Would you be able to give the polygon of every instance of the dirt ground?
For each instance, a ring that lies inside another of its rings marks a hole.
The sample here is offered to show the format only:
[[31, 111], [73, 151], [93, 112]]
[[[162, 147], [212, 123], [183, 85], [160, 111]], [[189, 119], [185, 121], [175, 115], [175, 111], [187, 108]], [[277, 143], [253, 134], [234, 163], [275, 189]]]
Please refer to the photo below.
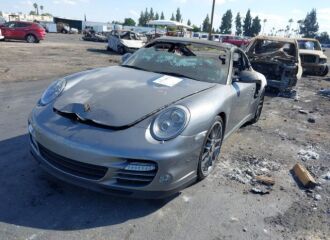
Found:
[[[43, 172], [29, 155], [26, 125], [27, 117], [45, 87], [54, 79], [75, 72], [96, 67], [114, 65], [120, 63], [120, 56], [105, 50], [105, 43], [82, 42], [79, 35], [48, 34], [47, 39], [40, 44], [30, 44], [19, 42], [0, 42], [0, 232], [0, 239], [197, 239], [330, 239], [330, 96], [322, 95], [318, 91], [330, 88], [330, 75], [325, 77], [305, 76], [298, 82], [296, 98], [277, 97], [274, 93], [267, 93], [261, 120], [256, 124], [244, 127], [234, 134], [224, 143], [221, 157], [213, 174], [203, 181], [195, 184], [173, 197], [165, 201], [149, 201], [117, 198], [96, 193], [67, 184], [56, 179]], [[307, 167], [318, 183], [314, 189], [307, 189], [297, 184], [290, 171], [297, 162]], [[255, 183], [252, 179], [257, 175], [269, 175], [275, 180], [275, 186], [268, 187]], [[251, 193], [252, 188], [262, 191], [264, 194]], [[326, 52], [330, 59], [330, 48]]]

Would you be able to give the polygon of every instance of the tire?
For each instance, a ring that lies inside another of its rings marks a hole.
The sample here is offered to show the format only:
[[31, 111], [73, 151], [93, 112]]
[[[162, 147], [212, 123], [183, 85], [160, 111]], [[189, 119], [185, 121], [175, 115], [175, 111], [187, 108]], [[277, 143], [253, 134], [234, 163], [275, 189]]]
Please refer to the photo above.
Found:
[[262, 110], [264, 102], [264, 99], [265, 91], [263, 91], [260, 96], [260, 98], [255, 114], [254, 118], [249, 122], [252, 124], [253, 124], [257, 122], [259, 122], [257, 121], [261, 118], [260, 117]]
[[202, 180], [208, 176], [212, 171], [214, 168], [216, 161], [217, 161], [221, 151], [222, 141], [223, 140], [224, 128], [223, 120], [220, 116], [216, 116], [210, 128], [207, 133], [202, 147], [198, 165], [197, 173], [198, 175], [198, 180]]
[[26, 42], [29, 43], [37, 43], [38, 41], [38, 39], [32, 34], [28, 34], [25, 39], [26, 39]]
[[122, 46], [118, 47], [118, 53], [121, 55], [125, 54], [126, 52], [124, 48], [125, 47], [120, 47]]
[[325, 69], [320, 75], [321, 76], [326, 76], [327, 75], [329, 71], [329, 67], [327, 65]]

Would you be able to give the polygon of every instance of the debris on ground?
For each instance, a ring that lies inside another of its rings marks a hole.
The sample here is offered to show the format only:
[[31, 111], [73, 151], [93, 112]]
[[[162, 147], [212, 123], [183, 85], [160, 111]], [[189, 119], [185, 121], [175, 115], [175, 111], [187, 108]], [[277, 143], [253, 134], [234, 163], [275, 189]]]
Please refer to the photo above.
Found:
[[236, 166], [231, 169], [226, 173], [224, 175], [231, 180], [234, 180], [243, 184], [249, 184], [254, 185], [257, 181], [256, 177], [261, 176], [271, 178], [270, 174], [279, 170], [281, 166], [277, 163], [264, 158], [255, 156], [256, 155], [244, 155], [238, 157], [232, 165]]
[[316, 186], [316, 182], [314, 178], [312, 176], [304, 166], [298, 163], [293, 167], [293, 170], [294, 174], [301, 184], [305, 187], [314, 187]]
[[270, 189], [262, 187], [253, 187], [250, 191], [255, 194], [258, 194], [263, 195], [268, 194], [270, 193]]
[[327, 174], [322, 175], [322, 178], [326, 180], [330, 180], [330, 172], [325, 173]]
[[299, 112], [299, 113], [304, 114], [306, 114], [307, 116], [308, 112], [308, 111], [300, 109]]
[[326, 97], [330, 98], [330, 89], [321, 89], [321, 91], [320, 89], [318, 93], [323, 96]]
[[311, 149], [307, 150], [301, 149], [298, 153], [299, 156], [302, 161], [317, 160], [319, 159], [319, 154], [314, 151]]
[[315, 194], [314, 196], [314, 200], [319, 201], [322, 199], [321, 195], [319, 194]]
[[255, 179], [257, 182], [267, 185], [273, 185], [275, 184], [275, 180], [273, 178], [266, 176], [262, 175], [260, 176], [256, 176]]
[[310, 117], [306, 120], [310, 123], [315, 123], [316, 122], [315, 118], [311, 117]]

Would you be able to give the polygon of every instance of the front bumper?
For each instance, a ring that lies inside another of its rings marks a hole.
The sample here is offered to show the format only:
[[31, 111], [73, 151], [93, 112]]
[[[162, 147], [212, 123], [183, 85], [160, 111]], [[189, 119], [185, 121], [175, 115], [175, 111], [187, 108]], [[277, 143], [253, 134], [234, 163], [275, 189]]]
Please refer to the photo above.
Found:
[[[163, 198], [177, 192], [196, 181], [197, 175], [197, 168], [200, 151], [204, 138], [200, 136], [180, 136], [170, 141], [161, 143], [149, 138], [147, 129], [140, 127], [132, 127], [128, 129], [120, 131], [114, 131], [102, 129], [76, 122], [62, 117], [54, 113], [50, 114], [45, 111], [34, 110], [30, 118], [29, 123], [31, 153], [42, 167], [51, 174], [65, 181], [87, 188], [115, 195], [139, 198]], [[42, 154], [40, 146], [59, 156], [72, 161], [96, 166], [106, 168], [105, 174], [100, 179], [93, 179], [76, 174], [66, 168], [59, 167]], [[127, 182], [118, 181], [118, 171], [123, 171], [128, 162], [136, 161], [151, 162], [156, 164], [157, 169], [153, 176], [151, 181], [145, 184], [138, 184], [140, 179], [136, 182], [131, 180]]]
[[323, 74], [327, 67], [327, 63], [323, 64], [309, 63], [303, 63], [303, 65], [302, 65], [304, 73], [314, 74], [319, 75]]

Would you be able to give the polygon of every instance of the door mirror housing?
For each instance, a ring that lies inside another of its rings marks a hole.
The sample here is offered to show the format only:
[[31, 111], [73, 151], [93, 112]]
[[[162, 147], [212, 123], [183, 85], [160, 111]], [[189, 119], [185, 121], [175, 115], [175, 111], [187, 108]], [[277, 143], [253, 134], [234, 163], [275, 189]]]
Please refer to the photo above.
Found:
[[129, 53], [124, 54], [121, 58], [121, 62], [123, 63], [129, 58], [131, 58], [129, 57], [133, 54]]
[[239, 75], [239, 82], [248, 83], [259, 83], [260, 81], [259, 79], [258, 81], [256, 74], [254, 72], [247, 70], [243, 70], [245, 71], [241, 71]]

